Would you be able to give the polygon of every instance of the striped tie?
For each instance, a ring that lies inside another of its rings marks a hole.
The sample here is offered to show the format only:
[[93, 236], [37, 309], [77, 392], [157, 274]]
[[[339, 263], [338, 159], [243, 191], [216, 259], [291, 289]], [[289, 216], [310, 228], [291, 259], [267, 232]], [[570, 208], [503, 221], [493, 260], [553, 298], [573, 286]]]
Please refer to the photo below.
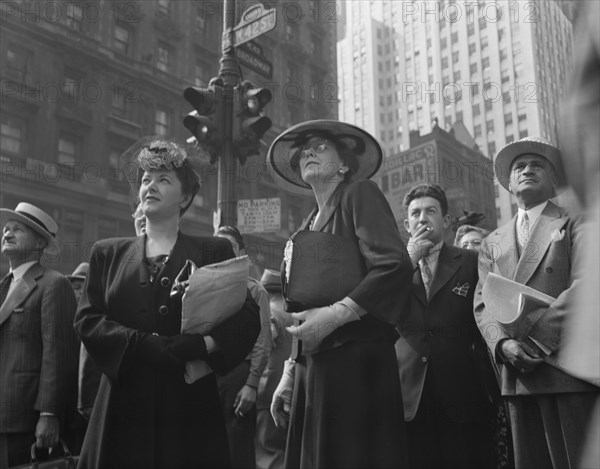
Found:
[[528, 241], [529, 237], [529, 218], [526, 212], [524, 212], [523, 216], [517, 230], [519, 246], [521, 255], [523, 253]]

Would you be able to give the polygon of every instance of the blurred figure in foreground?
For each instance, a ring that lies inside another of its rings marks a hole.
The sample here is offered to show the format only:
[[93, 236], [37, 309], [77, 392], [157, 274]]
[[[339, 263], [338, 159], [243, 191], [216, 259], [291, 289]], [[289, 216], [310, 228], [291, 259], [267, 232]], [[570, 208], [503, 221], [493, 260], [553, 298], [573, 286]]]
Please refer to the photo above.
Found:
[[281, 378], [285, 360], [290, 356], [292, 340], [292, 335], [285, 329], [293, 324], [293, 320], [290, 314], [284, 311], [284, 300], [282, 294], [281, 277], [279, 272], [266, 268], [261, 279], [261, 284], [269, 292], [271, 321], [272, 347], [268, 362], [259, 383], [257, 401], [256, 454], [256, 469], [278, 469], [283, 467], [287, 432], [285, 428], [276, 426], [270, 414], [270, 406], [273, 394]]

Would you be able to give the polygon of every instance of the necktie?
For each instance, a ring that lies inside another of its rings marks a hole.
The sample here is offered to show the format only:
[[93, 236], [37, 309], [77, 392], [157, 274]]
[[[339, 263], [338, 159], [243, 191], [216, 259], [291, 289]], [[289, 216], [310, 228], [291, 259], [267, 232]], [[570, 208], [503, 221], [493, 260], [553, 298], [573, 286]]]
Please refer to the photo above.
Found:
[[426, 256], [420, 259], [420, 267], [422, 279], [424, 284], [427, 296], [429, 296], [429, 291], [432, 280], [433, 275], [430, 267], [427, 260]]
[[524, 249], [527, 244], [529, 236], [529, 218], [526, 212], [524, 212], [523, 216], [517, 230], [519, 246], [520, 248], [520, 253], [523, 253]]
[[7, 296], [13, 276], [12, 272], [11, 272], [5, 276], [0, 282], [0, 306], [3, 304]]

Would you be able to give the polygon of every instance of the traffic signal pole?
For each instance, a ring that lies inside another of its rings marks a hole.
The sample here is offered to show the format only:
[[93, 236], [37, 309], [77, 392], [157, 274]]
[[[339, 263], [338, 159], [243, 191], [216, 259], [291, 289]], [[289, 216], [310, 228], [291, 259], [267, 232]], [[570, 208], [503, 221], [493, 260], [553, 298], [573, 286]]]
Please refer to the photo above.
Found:
[[[217, 188], [219, 225], [237, 226], [237, 204], [235, 187], [236, 167], [236, 159], [234, 155], [233, 131], [234, 119], [234, 88], [239, 84], [240, 78], [238, 61], [234, 51], [234, 29], [236, 17], [236, 0], [224, 0], [223, 28], [224, 34], [222, 45], [222, 56], [220, 60], [219, 77], [223, 80], [224, 88], [222, 120], [220, 124], [223, 134], [223, 147], [221, 156], [218, 160], [218, 190]], [[229, 35], [229, 40], [225, 40], [225, 34]]]

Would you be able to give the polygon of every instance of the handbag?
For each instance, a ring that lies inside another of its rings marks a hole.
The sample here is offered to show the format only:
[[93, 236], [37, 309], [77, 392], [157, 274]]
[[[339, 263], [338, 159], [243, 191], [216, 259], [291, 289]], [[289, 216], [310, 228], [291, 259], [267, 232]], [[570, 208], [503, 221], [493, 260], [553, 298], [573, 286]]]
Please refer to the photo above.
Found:
[[324, 232], [303, 230], [295, 233], [287, 243], [284, 255], [285, 273], [283, 284], [283, 294], [285, 301], [285, 311], [290, 312], [298, 312], [313, 308], [331, 305], [347, 296], [363, 279], [366, 274], [366, 264], [356, 241], [352, 239]]
[[76, 469], [78, 458], [78, 456], [73, 456], [64, 441], [61, 439], [59, 443], [60, 445], [57, 453], [53, 452], [51, 455], [52, 459], [42, 461], [38, 461], [36, 450], [36, 443], [33, 443], [30, 449], [30, 462], [26, 464], [11, 467], [11, 469]]

